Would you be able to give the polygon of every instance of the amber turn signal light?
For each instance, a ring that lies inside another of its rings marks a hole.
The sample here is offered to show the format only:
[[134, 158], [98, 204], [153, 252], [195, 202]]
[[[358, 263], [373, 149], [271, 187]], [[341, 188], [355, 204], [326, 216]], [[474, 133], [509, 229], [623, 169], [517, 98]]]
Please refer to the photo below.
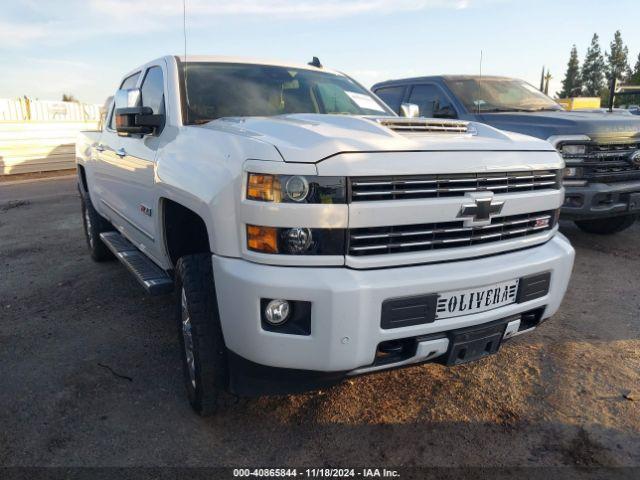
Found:
[[278, 253], [277, 228], [247, 225], [247, 246], [249, 250], [271, 254]]
[[273, 202], [280, 202], [281, 190], [280, 182], [277, 176], [269, 174], [257, 174], [251, 173], [248, 175], [247, 188], [247, 199], [253, 200]]

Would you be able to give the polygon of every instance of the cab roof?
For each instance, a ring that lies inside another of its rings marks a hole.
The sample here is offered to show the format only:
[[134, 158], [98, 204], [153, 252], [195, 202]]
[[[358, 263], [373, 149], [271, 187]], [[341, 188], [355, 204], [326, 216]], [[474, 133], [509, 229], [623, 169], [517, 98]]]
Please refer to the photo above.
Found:
[[300, 69], [315, 71], [320, 71], [337, 75], [346, 76], [342, 72], [322, 67], [317, 67], [302, 63], [301, 64], [295, 63], [284, 62], [276, 60], [253, 58], [228, 56], [210, 55], [187, 55], [187, 57], [179, 55], [168, 55], [151, 60], [136, 67], [125, 74], [122, 78], [126, 78], [132, 75], [142, 71], [153, 65], [163, 62], [167, 65], [173, 65], [177, 61], [185, 63], [185, 57], [187, 63], [230, 63], [254, 65], [279, 66], [280, 67]]
[[422, 82], [439, 80], [450, 81], [469, 80], [473, 79], [494, 80], [518, 80], [514, 78], [502, 76], [478, 75], [431, 75], [429, 76], [425, 76], [396, 79], [387, 80], [376, 84], [371, 88], [373, 88], [398, 84], [409, 84]]
[[303, 63], [293, 63], [270, 59], [243, 57], [212, 55], [187, 55], [187, 57], [179, 55], [175, 56], [180, 62], [195, 63], [234, 63], [241, 64], [262, 65], [275, 66], [325, 72], [339, 75], [343, 75], [342, 73], [334, 70], [321, 67], [320, 68]]

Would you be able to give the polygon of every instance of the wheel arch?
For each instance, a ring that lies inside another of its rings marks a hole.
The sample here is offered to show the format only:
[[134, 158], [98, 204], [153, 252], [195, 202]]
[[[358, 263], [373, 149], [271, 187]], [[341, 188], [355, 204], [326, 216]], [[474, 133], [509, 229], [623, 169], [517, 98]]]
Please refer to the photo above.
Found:
[[202, 216], [192, 209], [185, 206], [181, 203], [166, 197], [160, 197], [160, 203], [162, 235], [166, 256], [173, 268], [181, 256], [204, 253], [212, 254], [212, 249], [210, 233], [207, 224]]
[[89, 198], [89, 190], [87, 178], [86, 174], [85, 165], [77, 164], [78, 189], [80, 193], [83, 198]]

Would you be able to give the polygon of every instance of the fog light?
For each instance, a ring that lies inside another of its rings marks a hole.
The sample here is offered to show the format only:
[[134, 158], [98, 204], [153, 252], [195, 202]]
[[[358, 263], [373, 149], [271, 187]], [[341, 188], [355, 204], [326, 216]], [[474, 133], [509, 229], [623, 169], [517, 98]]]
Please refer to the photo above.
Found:
[[265, 317], [267, 322], [272, 325], [280, 325], [286, 322], [289, 316], [290, 310], [290, 305], [288, 301], [280, 299], [270, 300], [265, 309]]
[[583, 205], [583, 198], [580, 196], [566, 196], [565, 199], [564, 206], [569, 207], [582, 207]]

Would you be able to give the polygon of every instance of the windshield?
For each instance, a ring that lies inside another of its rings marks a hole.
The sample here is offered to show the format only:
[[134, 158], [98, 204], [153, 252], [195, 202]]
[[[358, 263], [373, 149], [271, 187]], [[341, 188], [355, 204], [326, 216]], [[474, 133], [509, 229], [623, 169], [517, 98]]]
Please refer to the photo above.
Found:
[[180, 63], [183, 82], [183, 98], [186, 124], [203, 123], [222, 117], [239, 116], [270, 116], [295, 113], [345, 114], [350, 115], [394, 115], [391, 111], [365, 89], [347, 77], [325, 72], [285, 67], [249, 64], [193, 62], [195, 63]]
[[554, 110], [562, 110], [561, 106], [531, 85], [521, 80], [513, 79], [475, 78], [446, 80], [447, 84], [454, 94], [465, 106], [469, 112], [535, 111]]

